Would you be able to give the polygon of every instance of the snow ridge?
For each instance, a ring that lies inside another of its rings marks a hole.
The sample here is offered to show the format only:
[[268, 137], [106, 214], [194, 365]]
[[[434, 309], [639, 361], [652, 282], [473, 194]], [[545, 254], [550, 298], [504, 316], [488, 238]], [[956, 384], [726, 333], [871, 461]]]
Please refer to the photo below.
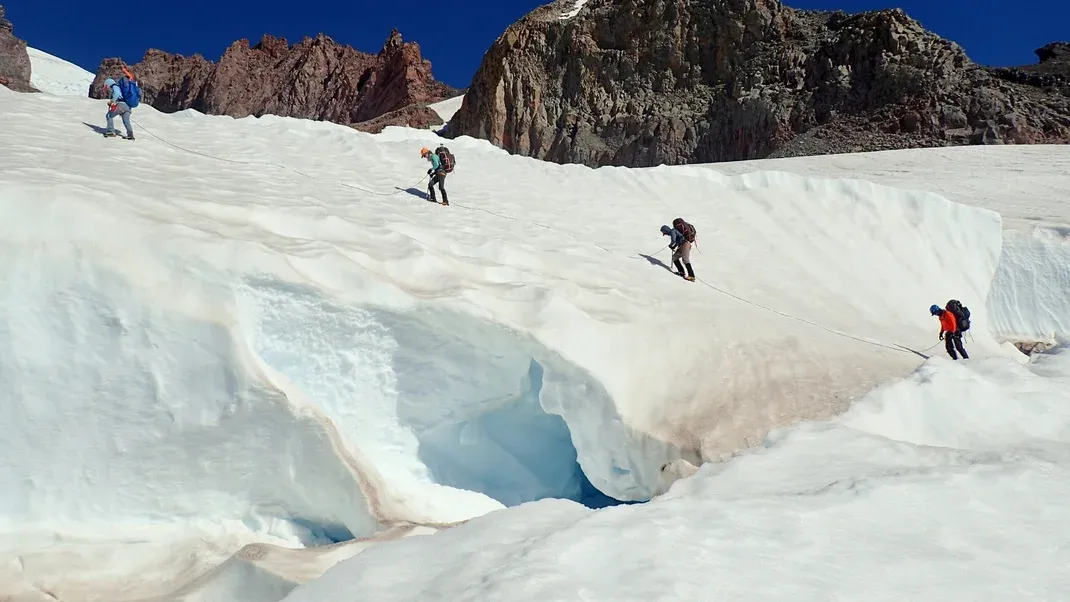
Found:
[[94, 74], [74, 64], [29, 46], [27, 50], [31, 64], [31, 85], [42, 92], [53, 95], [87, 97], [89, 93], [92, 82], [95, 78]]

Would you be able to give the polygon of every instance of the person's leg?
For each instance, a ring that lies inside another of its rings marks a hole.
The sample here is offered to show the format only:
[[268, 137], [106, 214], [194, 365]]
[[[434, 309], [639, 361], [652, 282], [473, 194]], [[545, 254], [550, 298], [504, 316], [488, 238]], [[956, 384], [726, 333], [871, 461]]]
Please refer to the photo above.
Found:
[[118, 108], [115, 110], [110, 110], [106, 115], [106, 119], [107, 125], [105, 134], [114, 134], [115, 132], [114, 125], [113, 121], [115, 116], [118, 115]]
[[681, 246], [682, 252], [681, 257], [684, 265], [687, 271], [687, 278], [694, 279], [695, 275], [690, 260], [691, 243], [686, 241]]
[[447, 193], [444, 186], [444, 182], [447, 176], [448, 175], [444, 172], [439, 171], [437, 174], [439, 190], [441, 192], [443, 204], [448, 204], [448, 198]]
[[675, 273], [678, 275], [683, 276], [685, 271], [681, 258], [682, 258], [682, 245], [674, 250], [672, 257], [672, 264], [676, 269]]
[[969, 359], [968, 355], [964, 348], [962, 338], [962, 333], [956, 333], [954, 336], [955, 347], [963, 359]]
[[437, 178], [437, 173], [431, 175], [431, 177], [429, 181], [428, 188], [429, 199], [433, 202], [437, 202], [436, 195], [434, 190], [434, 186], [436, 182]]
[[131, 109], [124, 103], [119, 103], [118, 110], [125, 128], [128, 138], [133, 138], [133, 134], [131, 122]]
[[945, 348], [949, 356], [954, 360], [958, 359], [954, 345], [954, 335], [951, 333], [945, 333], [944, 338], [945, 344]]

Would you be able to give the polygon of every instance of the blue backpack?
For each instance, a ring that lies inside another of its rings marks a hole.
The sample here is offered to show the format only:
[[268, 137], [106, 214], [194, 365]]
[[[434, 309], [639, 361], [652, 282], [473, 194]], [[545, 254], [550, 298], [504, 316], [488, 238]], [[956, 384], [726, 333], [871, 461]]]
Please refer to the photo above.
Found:
[[136, 81], [132, 81], [126, 77], [122, 77], [118, 83], [123, 102], [132, 109], [138, 106], [140, 102], [141, 92], [139, 85]]

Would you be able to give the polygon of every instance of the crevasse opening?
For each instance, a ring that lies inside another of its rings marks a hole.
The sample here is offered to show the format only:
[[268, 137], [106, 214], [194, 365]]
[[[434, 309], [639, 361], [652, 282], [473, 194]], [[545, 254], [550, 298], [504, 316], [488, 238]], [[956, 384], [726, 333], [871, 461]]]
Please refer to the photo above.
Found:
[[[592, 484], [583, 467], [567, 420], [544, 408], [584, 404], [612, 405], [603, 387], [584, 372], [530, 339], [502, 326], [457, 312], [428, 308], [400, 311], [331, 300], [312, 288], [271, 280], [248, 280], [241, 294], [244, 310], [254, 324], [248, 328], [252, 350], [274, 370], [285, 376], [334, 421], [344, 438], [383, 471], [393, 486], [433, 497], [437, 485], [483, 494], [508, 507], [546, 498], [570, 499], [594, 508], [621, 503]], [[627, 480], [628, 470], [611, 470]], [[605, 425], [591, 424], [579, 428], [600, 429]]]

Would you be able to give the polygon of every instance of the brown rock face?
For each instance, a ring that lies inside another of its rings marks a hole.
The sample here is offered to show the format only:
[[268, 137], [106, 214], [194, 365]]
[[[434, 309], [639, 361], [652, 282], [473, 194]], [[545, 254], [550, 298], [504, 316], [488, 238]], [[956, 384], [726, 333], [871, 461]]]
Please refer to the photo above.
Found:
[[424, 129], [444, 124], [440, 116], [425, 104], [412, 104], [405, 107], [353, 125], [354, 128], [367, 133], [379, 133], [388, 126], [400, 126]]
[[[1019, 78], [973, 64], [959, 46], [928, 32], [899, 9], [852, 15], [794, 10], [772, 0], [589, 0], [572, 19], [562, 17], [576, 6], [575, 0], [560, 0], [535, 10], [507, 29], [487, 52], [460, 109], [449, 125], [447, 134], [481, 137], [511, 152], [557, 162], [602, 165], [645, 166], [964, 144], [1070, 142], [1070, 94], [1048, 79]], [[1063, 46], [1053, 45], [1038, 52], [1046, 64], [1066, 55]]]
[[[395, 29], [378, 55], [363, 53], [321, 35], [291, 46], [283, 39], [266, 36], [252, 48], [245, 39], [231, 44], [217, 65], [198, 55], [185, 57], [154, 50], [148, 51], [141, 62], [131, 67], [141, 82], [144, 103], [164, 112], [174, 112], [191, 108], [204, 113], [242, 117], [268, 114], [328, 121], [347, 125], [360, 123], [410, 106], [436, 102], [457, 94], [455, 90], [433, 79], [430, 63], [422, 59], [418, 44], [404, 42]], [[100, 66], [90, 94], [93, 98], [104, 98], [103, 81], [108, 77], [119, 78], [122, 74], [120, 60], [108, 58]]]
[[13, 26], [5, 17], [5, 9], [0, 4], [0, 84], [18, 92], [37, 92], [30, 84], [31, 68], [26, 42], [13, 36]]

